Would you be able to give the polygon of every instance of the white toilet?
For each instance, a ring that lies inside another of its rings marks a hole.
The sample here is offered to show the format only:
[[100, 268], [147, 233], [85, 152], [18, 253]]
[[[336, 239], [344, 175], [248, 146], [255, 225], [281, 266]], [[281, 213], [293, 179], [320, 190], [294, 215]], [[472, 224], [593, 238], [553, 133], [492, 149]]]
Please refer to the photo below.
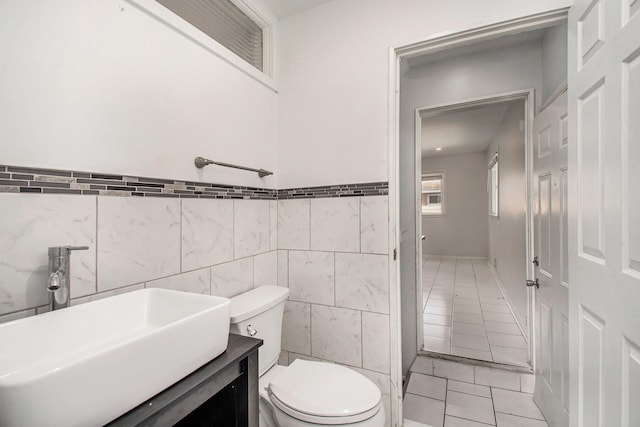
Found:
[[276, 363], [280, 354], [282, 322], [285, 301], [289, 292], [287, 288], [272, 286], [263, 286], [231, 298], [231, 332], [262, 339], [264, 343], [259, 349], [259, 359], [260, 427], [305, 427], [330, 425], [334, 426], [349, 425], [349, 427], [382, 427], [385, 423], [385, 414], [379, 389], [373, 382], [354, 370], [332, 363], [307, 361], [298, 359], [288, 366], [281, 366]]

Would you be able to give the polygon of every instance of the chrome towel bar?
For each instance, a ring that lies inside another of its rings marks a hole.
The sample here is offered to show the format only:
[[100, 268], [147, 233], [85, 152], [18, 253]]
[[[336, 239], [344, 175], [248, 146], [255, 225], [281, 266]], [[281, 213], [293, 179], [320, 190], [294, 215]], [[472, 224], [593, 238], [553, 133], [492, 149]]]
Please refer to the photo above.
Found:
[[262, 169], [258, 169], [241, 166], [222, 162], [219, 162], [203, 158], [204, 157], [195, 157], [194, 163], [197, 168], [202, 168], [210, 164], [214, 164], [220, 166], [233, 168], [255, 172], [257, 173], [260, 178], [270, 175], [273, 175], [273, 172]]

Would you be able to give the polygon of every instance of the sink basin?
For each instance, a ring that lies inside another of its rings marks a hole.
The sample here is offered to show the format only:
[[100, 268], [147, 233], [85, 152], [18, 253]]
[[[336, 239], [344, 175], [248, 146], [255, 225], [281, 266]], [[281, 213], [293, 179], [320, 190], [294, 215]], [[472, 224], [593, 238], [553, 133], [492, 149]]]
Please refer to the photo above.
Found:
[[229, 329], [229, 300], [225, 298], [163, 289], [144, 289], [0, 325], [0, 426], [96, 426], [105, 424], [150, 398], [224, 352], [227, 346]]

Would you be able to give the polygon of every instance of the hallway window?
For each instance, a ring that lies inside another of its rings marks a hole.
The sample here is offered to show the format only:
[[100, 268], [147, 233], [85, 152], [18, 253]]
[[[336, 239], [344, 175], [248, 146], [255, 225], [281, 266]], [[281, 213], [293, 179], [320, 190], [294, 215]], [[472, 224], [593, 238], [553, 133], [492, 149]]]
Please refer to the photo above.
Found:
[[489, 206], [489, 215], [494, 216], [498, 216], [499, 212], [499, 187], [498, 164], [498, 154], [496, 154], [489, 163], [488, 182]]
[[422, 215], [444, 215], [445, 211], [444, 196], [444, 184], [445, 180], [444, 173], [440, 172], [441, 173], [430, 173], [422, 175], [421, 190], [421, 197]]

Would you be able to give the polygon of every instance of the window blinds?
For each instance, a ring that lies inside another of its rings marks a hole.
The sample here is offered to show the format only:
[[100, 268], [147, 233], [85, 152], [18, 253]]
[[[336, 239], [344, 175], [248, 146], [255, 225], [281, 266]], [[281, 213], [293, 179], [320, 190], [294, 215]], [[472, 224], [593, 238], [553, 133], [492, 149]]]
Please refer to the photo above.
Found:
[[262, 28], [234, 4], [229, 0], [155, 0], [225, 47], [263, 72], [263, 35]]

